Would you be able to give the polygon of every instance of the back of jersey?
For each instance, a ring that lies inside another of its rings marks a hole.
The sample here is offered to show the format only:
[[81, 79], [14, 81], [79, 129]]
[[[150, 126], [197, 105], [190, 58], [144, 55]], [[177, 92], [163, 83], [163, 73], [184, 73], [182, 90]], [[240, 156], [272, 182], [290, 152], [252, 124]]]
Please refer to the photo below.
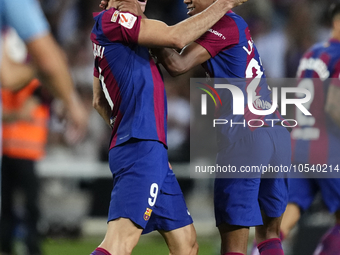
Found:
[[299, 125], [294, 128], [291, 134], [292, 142], [293, 162], [298, 163], [323, 164], [332, 164], [339, 163], [339, 158], [338, 154], [340, 150], [340, 129], [325, 111], [325, 107], [328, 91], [330, 85], [340, 86], [339, 73], [340, 75], [340, 42], [333, 39], [328, 42], [317, 44], [307, 51], [302, 59], [301, 59], [297, 74], [298, 80], [298, 87], [304, 88], [310, 91], [311, 95], [311, 99], [304, 105], [312, 115], [304, 115], [300, 110], [296, 109], [296, 119]]

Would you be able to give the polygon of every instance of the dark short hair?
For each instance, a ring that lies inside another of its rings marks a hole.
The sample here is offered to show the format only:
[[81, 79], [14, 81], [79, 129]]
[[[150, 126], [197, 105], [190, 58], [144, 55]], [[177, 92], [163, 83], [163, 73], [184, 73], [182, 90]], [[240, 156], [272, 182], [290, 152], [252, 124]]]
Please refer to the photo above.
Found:
[[336, 15], [339, 14], [340, 14], [340, 1], [336, 1], [336, 2], [331, 4], [329, 10], [329, 14], [330, 20], [333, 20]]

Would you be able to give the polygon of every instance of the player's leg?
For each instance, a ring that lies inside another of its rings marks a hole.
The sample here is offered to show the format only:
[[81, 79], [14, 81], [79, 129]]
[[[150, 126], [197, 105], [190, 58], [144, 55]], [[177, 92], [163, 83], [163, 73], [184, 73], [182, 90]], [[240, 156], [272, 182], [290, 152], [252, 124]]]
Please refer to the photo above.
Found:
[[[256, 226], [256, 231], [255, 235], [259, 252], [262, 255], [267, 255], [276, 254], [274, 255], [284, 254], [283, 251], [280, 238], [280, 227], [282, 219], [282, 216], [286, 208], [288, 201], [288, 186], [289, 180], [283, 170], [282, 172], [278, 171], [276, 175], [271, 178], [262, 178], [259, 190], [258, 199], [262, 213], [263, 225], [259, 226]], [[271, 158], [268, 164], [273, 167], [280, 166], [281, 169], [288, 168], [290, 164], [291, 153], [290, 136], [289, 132], [283, 127], [275, 127], [265, 130], [267, 135], [262, 137], [269, 137], [271, 142], [270, 151]]]
[[257, 243], [260, 243], [268, 239], [276, 238], [280, 238], [280, 227], [282, 219], [282, 216], [278, 217], [269, 217], [264, 213], [262, 214], [263, 220], [263, 225], [259, 226], [256, 226], [256, 237]]
[[93, 254], [129, 255], [137, 243], [142, 232], [146, 227], [158, 198], [160, 189], [168, 172], [164, 169], [164, 165], [168, 168], [167, 158], [163, 160], [160, 153], [164, 154], [165, 148], [160, 142], [132, 139], [123, 145], [112, 148], [109, 153], [109, 159], [110, 169], [114, 177], [114, 181], [109, 210], [107, 233], [102, 243]]
[[247, 245], [249, 233], [249, 226], [262, 225], [262, 218], [260, 208], [257, 201], [260, 179], [215, 179], [214, 194], [215, 215], [216, 223], [220, 233], [221, 239], [221, 254], [246, 254], [247, 250]]
[[151, 216], [146, 227], [143, 232], [145, 234], [154, 230], [158, 230], [165, 240], [168, 246], [171, 255], [196, 255], [198, 251], [198, 245], [196, 241], [196, 232], [192, 222], [193, 222], [185, 202], [182, 191], [174, 174], [167, 163], [167, 153], [164, 156], [165, 161], [164, 168], [167, 172], [167, 176], [164, 181], [160, 189], [160, 192], [156, 202]]
[[226, 223], [221, 223], [218, 227], [221, 239], [221, 254], [223, 255], [236, 254], [247, 254], [247, 246], [249, 234], [249, 227], [230, 225]]
[[288, 236], [290, 232], [297, 223], [301, 216], [302, 212], [308, 209], [313, 201], [315, 196], [319, 189], [318, 185], [313, 179], [291, 178], [289, 182], [288, 204], [284, 213], [281, 225], [281, 231], [284, 238]]
[[274, 255], [284, 254], [283, 251], [280, 238], [280, 228], [282, 217], [286, 207], [288, 198], [288, 179], [278, 178], [276, 179], [262, 179], [259, 192], [259, 202], [261, 207], [262, 213], [263, 225], [256, 226], [255, 231], [256, 229], [255, 236], [258, 250], [261, 255], [267, 255], [276, 254]]
[[261, 226], [256, 226], [256, 240], [258, 244], [257, 247], [260, 255], [267, 255], [276, 254], [274, 255], [284, 254], [283, 251], [281, 243], [280, 234], [280, 226], [282, 218], [282, 216], [278, 217], [268, 217], [264, 212], [263, 215], [263, 225]]
[[191, 224], [186, 226], [176, 229], [170, 231], [166, 231], [162, 230], [159, 231], [164, 238], [168, 246], [170, 253], [168, 254], [173, 255], [194, 255], [198, 254], [198, 247], [199, 249], [196, 239], [196, 232], [194, 227], [193, 224]]
[[[107, 231], [103, 242], [98, 246], [110, 253], [108, 254], [115, 255], [129, 255], [138, 242], [143, 229], [137, 225], [133, 223], [130, 219], [124, 218], [119, 218], [110, 222], [109, 221]], [[97, 253], [92, 254], [100, 254], [97, 249]]]
[[[271, 157], [270, 153], [266, 153], [271, 150], [273, 146], [271, 141], [266, 133], [266, 129], [258, 129], [251, 134], [230, 145], [226, 148], [219, 151], [217, 157], [217, 164], [220, 166], [233, 166], [237, 171], [232, 180], [229, 173], [224, 173], [218, 174], [215, 180], [214, 191], [214, 200], [216, 224], [218, 226], [222, 241], [222, 254], [246, 254], [249, 231], [250, 226], [262, 225], [262, 217], [258, 199], [261, 173], [254, 172], [246, 173], [240, 171], [245, 168], [253, 169], [262, 165], [267, 165]], [[265, 152], [258, 148], [266, 148]]]
[[282, 220], [281, 226], [281, 230], [283, 237], [282, 239], [287, 236], [299, 220], [301, 216], [301, 212], [299, 207], [297, 204], [293, 203], [288, 203], [288, 204], [284, 213]]
[[[306, 210], [311, 204], [318, 189], [318, 187], [315, 182], [311, 179], [304, 179], [291, 178], [289, 181], [288, 200], [289, 202], [287, 206], [283, 215], [281, 224], [280, 228], [281, 230], [279, 238], [282, 240], [288, 235], [299, 219], [302, 211]], [[273, 192], [266, 189], [271, 189], [276, 190], [282, 192], [274, 192], [278, 198], [273, 197], [274, 199], [272, 202], [267, 198], [262, 201], [262, 206], [266, 207], [270, 210], [273, 204], [278, 204], [274, 201], [283, 201], [285, 196], [284, 192], [286, 184], [279, 179], [272, 182], [270, 179], [266, 180], [266, 179], [260, 184], [267, 184], [263, 185], [264, 189], [259, 197], [265, 196], [266, 198], [266, 194], [273, 194]], [[260, 254], [257, 248], [257, 243], [256, 240], [251, 254], [254, 255]], [[259, 242], [265, 238], [259, 233], [256, 235], [259, 236]], [[269, 210], [270, 216], [281, 216], [278, 214], [273, 214]], [[263, 227], [258, 227], [260, 232]], [[271, 182], [269, 184], [266, 182]]]

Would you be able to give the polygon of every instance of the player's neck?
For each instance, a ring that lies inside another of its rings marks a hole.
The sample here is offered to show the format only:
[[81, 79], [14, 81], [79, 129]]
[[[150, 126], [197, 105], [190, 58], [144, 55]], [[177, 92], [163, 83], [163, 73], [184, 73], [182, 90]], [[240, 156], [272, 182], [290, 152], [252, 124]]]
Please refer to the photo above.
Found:
[[332, 30], [331, 37], [332, 39], [336, 39], [336, 40], [340, 41], [340, 31], [334, 30]]

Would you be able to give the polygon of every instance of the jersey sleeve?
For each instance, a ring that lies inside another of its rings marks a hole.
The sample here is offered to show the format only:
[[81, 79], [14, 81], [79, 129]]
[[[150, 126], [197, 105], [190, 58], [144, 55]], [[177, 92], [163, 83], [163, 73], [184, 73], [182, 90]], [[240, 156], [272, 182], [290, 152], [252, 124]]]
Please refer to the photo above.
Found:
[[23, 0], [19, 1], [7, 0], [3, 0], [3, 8], [2, 12], [4, 25], [10, 26], [14, 28], [22, 39], [27, 42], [31, 41], [35, 39], [43, 36], [49, 33], [50, 28], [48, 23], [39, 4], [38, 0]]
[[223, 50], [231, 47], [239, 43], [239, 31], [236, 22], [232, 18], [228, 16], [223, 16], [217, 23], [198, 39], [195, 42], [199, 44], [207, 50], [211, 56], [211, 57], [215, 57], [219, 52]]
[[102, 27], [104, 35], [112, 42], [122, 42], [128, 44], [138, 44], [138, 38], [140, 27], [141, 20], [141, 16], [136, 16], [128, 12], [120, 12], [114, 9], [110, 9], [113, 11], [108, 11], [103, 14], [102, 21]]
[[331, 77], [332, 81], [331, 79], [331, 84], [335, 86], [340, 87], [340, 60], [338, 60], [335, 65], [334, 67], [334, 71]]

